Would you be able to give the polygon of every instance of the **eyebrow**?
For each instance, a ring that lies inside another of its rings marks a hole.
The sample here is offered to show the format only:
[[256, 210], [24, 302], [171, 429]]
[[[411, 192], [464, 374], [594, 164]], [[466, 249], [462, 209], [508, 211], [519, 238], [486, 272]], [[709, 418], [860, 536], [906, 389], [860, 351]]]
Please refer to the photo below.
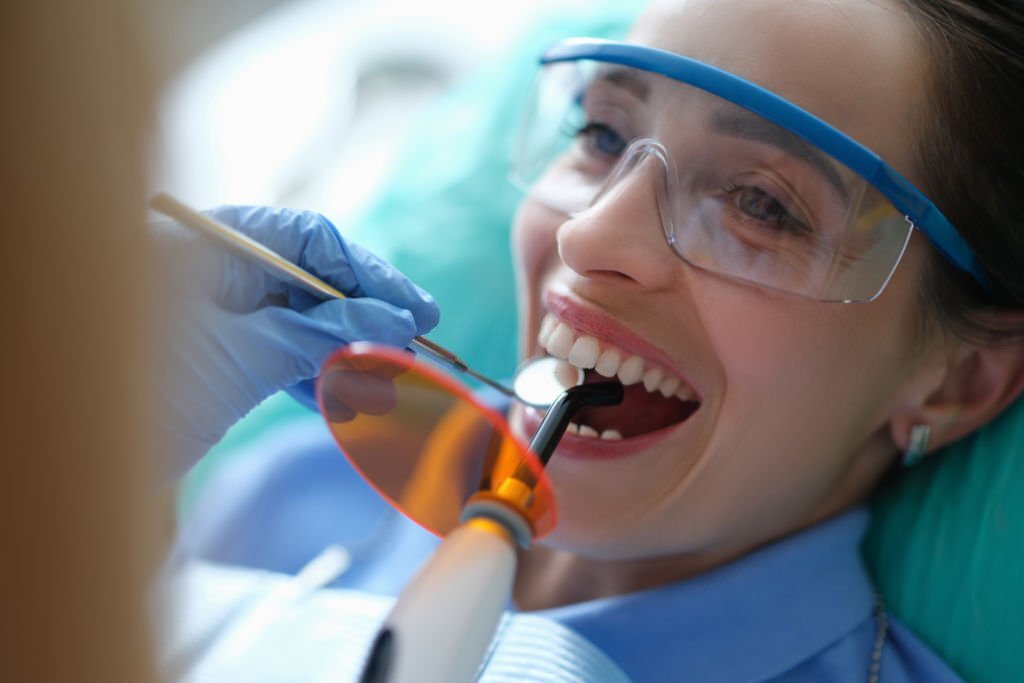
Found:
[[711, 117], [711, 129], [716, 132], [772, 146], [789, 155], [808, 163], [837, 191], [844, 201], [849, 201], [849, 192], [837, 169], [829, 158], [810, 144], [782, 128], [745, 109], [733, 105], [717, 109]]
[[620, 67], [609, 67], [599, 70], [598, 77], [600, 80], [609, 82], [614, 85], [626, 90], [642, 101], [646, 102], [648, 98], [650, 90], [650, 85], [633, 71]]

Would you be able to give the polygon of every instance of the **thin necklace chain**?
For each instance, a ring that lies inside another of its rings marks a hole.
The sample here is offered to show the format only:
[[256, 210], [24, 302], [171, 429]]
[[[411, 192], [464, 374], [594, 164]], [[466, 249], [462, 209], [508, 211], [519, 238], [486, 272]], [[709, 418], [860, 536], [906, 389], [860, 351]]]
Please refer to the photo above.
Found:
[[875, 603], [876, 635], [873, 648], [869, 670], [869, 676], [868, 683], [878, 683], [880, 679], [881, 658], [889, 627], [889, 623], [886, 613], [884, 601], [880, 593], [875, 593]]

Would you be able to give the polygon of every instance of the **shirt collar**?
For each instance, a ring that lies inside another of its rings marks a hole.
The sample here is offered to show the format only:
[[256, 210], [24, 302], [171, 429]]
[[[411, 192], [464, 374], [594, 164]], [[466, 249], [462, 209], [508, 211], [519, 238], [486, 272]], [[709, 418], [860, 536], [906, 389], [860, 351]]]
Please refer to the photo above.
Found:
[[685, 581], [645, 591], [546, 610], [537, 613], [573, 628], [611, 656], [633, 680], [658, 680], [670, 671], [674, 680], [764, 680], [791, 669], [851, 631], [872, 614], [874, 590], [860, 559], [859, 546], [868, 524], [868, 511], [860, 507], [769, 545], [727, 565]]

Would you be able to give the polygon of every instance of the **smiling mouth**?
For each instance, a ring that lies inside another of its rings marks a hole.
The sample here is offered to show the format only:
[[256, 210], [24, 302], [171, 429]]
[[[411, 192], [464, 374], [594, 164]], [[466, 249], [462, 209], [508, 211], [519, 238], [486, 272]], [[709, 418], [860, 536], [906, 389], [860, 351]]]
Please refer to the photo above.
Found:
[[567, 432], [580, 436], [612, 441], [630, 439], [666, 429], [686, 421], [699, 409], [701, 402], [696, 391], [678, 375], [646, 358], [623, 350], [612, 343], [581, 333], [551, 315], [547, 315], [542, 323], [537, 343], [548, 353], [584, 370], [585, 383], [619, 381], [624, 387], [624, 399], [618, 406], [586, 408], [577, 413]]

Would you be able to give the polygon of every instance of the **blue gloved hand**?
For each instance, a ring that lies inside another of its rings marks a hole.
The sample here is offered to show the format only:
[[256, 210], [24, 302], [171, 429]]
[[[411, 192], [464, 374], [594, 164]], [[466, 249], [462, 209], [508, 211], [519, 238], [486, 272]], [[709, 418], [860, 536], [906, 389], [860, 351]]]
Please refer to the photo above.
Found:
[[270, 274], [253, 263], [174, 223], [156, 227], [159, 245], [174, 263], [168, 264], [173, 282], [166, 287], [169, 324], [163, 332], [166, 376], [159, 389], [161, 399], [158, 426], [164, 429], [183, 471], [201, 457], [242, 416], [273, 393], [285, 388], [315, 410], [313, 384], [322, 363], [332, 352], [349, 342], [366, 340], [403, 348], [436, 325], [440, 315], [434, 300], [386, 262], [354, 244], [346, 243], [327, 219], [315, 213], [265, 208], [226, 206], [208, 214], [246, 234], [352, 297], [324, 302]]

